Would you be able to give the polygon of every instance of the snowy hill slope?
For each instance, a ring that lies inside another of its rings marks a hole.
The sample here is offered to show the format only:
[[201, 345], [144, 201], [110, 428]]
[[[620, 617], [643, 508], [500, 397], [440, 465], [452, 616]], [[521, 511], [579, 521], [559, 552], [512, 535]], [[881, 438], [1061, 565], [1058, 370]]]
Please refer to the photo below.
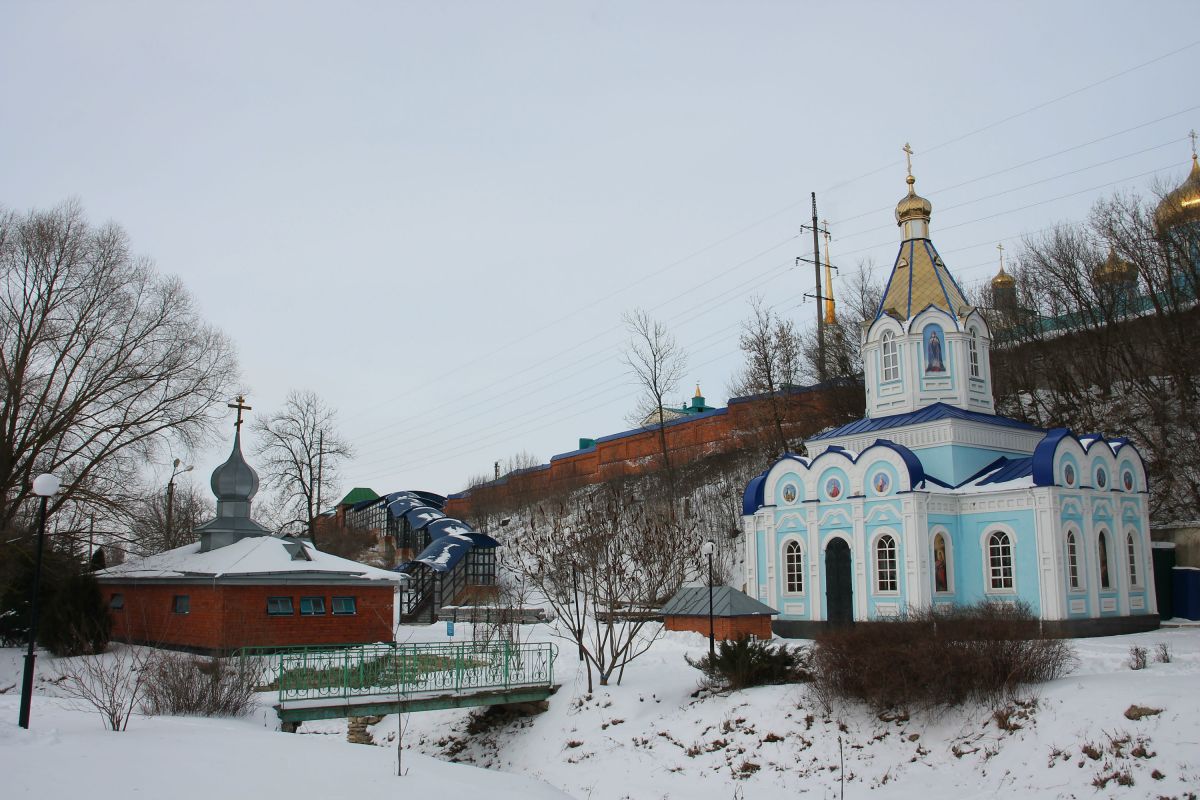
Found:
[[[956, 709], [938, 717], [880, 718], [862, 708], [835, 708], [827, 715], [805, 686], [763, 687], [726, 695], [693, 697], [701, 675], [684, 662], [683, 653], [701, 657], [708, 643], [696, 634], [670, 633], [627, 669], [623, 685], [599, 688], [589, 697], [569, 646], [563, 645], [555, 669], [564, 684], [545, 714], [509, 721], [485, 733], [468, 734], [471, 711], [412, 714], [406, 718], [405, 742], [420, 752], [541, 778], [578, 798], [730, 798], [839, 797], [839, 737], [842, 744], [846, 797], [954, 799], [1005, 796], [1044, 798], [1187, 797], [1200, 787], [1200, 628], [1190, 628], [1073, 642], [1080, 662], [1070, 676], [1041, 687], [1026, 705], [1012, 707], [1010, 719], [998, 721], [987, 708]], [[1130, 646], [1148, 647], [1152, 660], [1146, 670], [1134, 671], [1127, 666]], [[393, 715], [373, 729], [377, 742], [396, 736], [397, 720]], [[1163, 710], [1134, 721], [1124, 714], [1134, 704]], [[1153, 650], [1160, 641], [1170, 648], [1172, 663], [1154, 663]]]

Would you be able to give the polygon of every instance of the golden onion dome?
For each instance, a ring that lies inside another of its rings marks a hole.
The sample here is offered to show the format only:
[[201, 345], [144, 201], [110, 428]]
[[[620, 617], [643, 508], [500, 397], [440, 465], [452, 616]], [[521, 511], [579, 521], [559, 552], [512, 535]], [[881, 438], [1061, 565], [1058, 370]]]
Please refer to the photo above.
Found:
[[1181, 185], [1165, 196], [1155, 211], [1155, 222], [1161, 232], [1179, 225], [1200, 222], [1200, 161], [1193, 153], [1193, 163], [1189, 175]]
[[895, 213], [898, 226], [903, 224], [904, 222], [917, 219], [927, 222], [930, 220], [932, 207], [930, 201], [916, 194], [914, 189], [915, 179], [910, 173], [906, 179], [909, 188], [907, 195], [897, 204]]
[[1105, 284], [1117, 284], [1136, 281], [1138, 273], [1137, 269], [1133, 264], [1118, 257], [1114, 249], [1110, 247], [1108, 258], [1095, 270], [1094, 275], [1097, 282]]
[[991, 285], [994, 290], [1016, 289], [1016, 279], [1010, 274], [1006, 272], [1002, 263], [999, 272], [995, 275], [991, 281]]

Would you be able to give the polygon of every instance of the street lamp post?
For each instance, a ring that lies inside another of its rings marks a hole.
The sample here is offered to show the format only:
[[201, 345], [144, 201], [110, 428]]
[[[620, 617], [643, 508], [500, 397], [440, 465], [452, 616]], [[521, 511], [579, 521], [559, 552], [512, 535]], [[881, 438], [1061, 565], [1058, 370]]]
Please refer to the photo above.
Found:
[[36, 653], [35, 652], [38, 622], [38, 599], [46, 523], [48, 500], [60, 490], [61, 482], [58, 477], [48, 473], [37, 476], [33, 482], [33, 492], [40, 497], [40, 512], [31, 603], [27, 653], [25, 657], [19, 713], [19, 726], [28, 730], [30, 714]]
[[707, 556], [708, 564], [709, 625], [709, 640], [710, 660], [715, 658], [715, 632], [713, 598], [713, 557], [715, 549], [715, 544], [712, 540], [708, 540], [701, 546], [701, 553]]
[[174, 546], [173, 527], [173, 512], [174, 480], [179, 475], [191, 471], [194, 467], [191, 465], [186, 465], [180, 468], [182, 463], [179, 458], [175, 458], [173, 462], [173, 470], [167, 486], [166, 507], [165, 519], [166, 523], [166, 544], [170, 546]]

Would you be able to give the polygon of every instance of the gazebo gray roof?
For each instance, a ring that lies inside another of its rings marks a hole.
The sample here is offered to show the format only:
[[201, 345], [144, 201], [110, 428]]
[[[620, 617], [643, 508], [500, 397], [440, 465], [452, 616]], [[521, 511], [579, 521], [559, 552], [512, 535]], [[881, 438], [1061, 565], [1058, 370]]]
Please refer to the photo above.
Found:
[[[727, 585], [712, 588], [713, 616], [721, 618], [760, 615], [775, 615], [780, 612]], [[665, 616], [707, 616], [709, 612], [709, 588], [705, 586], [682, 587], [662, 608], [660, 613]]]

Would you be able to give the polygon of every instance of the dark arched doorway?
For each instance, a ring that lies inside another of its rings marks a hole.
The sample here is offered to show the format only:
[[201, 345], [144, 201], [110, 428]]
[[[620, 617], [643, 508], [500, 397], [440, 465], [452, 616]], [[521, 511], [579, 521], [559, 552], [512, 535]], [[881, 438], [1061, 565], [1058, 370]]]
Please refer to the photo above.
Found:
[[830, 540], [825, 550], [827, 621], [832, 624], [849, 624], [853, 622], [853, 601], [851, 553], [848, 543], [843, 538], [835, 537]]

